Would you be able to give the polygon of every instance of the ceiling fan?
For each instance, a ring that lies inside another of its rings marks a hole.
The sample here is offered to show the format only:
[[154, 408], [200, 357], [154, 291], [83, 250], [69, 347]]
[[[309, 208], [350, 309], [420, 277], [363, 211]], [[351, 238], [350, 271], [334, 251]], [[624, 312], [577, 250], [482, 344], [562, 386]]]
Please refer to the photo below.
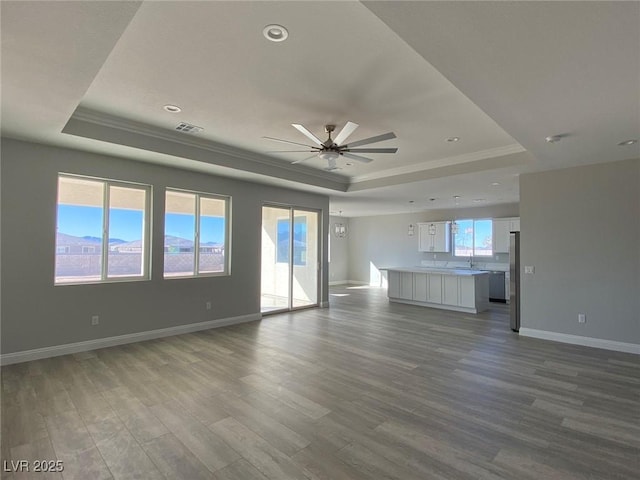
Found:
[[328, 167], [324, 169], [330, 171], [339, 169], [335, 161], [341, 156], [365, 163], [373, 162], [373, 159], [353, 153], [396, 153], [398, 148], [353, 148], [374, 143], [394, 138], [396, 138], [395, 133], [391, 132], [357, 141], [347, 144], [343, 143], [360, 125], [349, 121], [337, 135], [335, 139], [330, 138], [335, 129], [335, 125], [330, 124], [325, 126], [325, 131], [328, 135], [328, 139], [323, 142], [300, 123], [291, 125], [314, 142], [317, 146], [304, 144], [265, 136], [264, 138], [284, 143], [308, 147], [308, 150], [272, 151], [269, 153], [287, 153], [310, 152], [314, 154], [306, 158], [294, 161], [292, 164], [297, 164], [311, 159], [317, 156], [328, 161]]

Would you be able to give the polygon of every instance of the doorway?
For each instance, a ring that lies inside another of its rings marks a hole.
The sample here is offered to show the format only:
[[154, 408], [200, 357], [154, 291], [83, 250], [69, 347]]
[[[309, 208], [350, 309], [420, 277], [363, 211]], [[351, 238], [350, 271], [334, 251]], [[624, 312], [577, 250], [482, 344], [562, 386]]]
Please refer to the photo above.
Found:
[[262, 211], [262, 249], [261, 272], [261, 313], [268, 313], [286, 311], [318, 305], [319, 291], [319, 212], [295, 207], [268, 205], [264, 205]]

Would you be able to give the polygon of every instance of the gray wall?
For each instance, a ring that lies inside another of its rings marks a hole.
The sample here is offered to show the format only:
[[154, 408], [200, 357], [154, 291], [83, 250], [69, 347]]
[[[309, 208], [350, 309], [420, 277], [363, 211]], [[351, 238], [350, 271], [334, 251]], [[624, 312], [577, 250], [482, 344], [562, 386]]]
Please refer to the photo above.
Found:
[[[321, 210], [324, 233], [328, 227], [328, 197], [285, 189], [77, 151], [2, 139], [1, 222], [2, 353], [7, 353], [251, 314], [260, 312], [260, 292], [261, 208], [263, 201], [291, 204]], [[148, 281], [103, 284], [53, 286], [54, 268], [57, 172], [63, 172], [144, 183], [153, 185], [152, 240], [152, 279]], [[166, 280], [162, 279], [163, 245], [164, 189], [168, 186], [232, 196], [232, 217], [231, 276]], [[326, 249], [326, 235], [322, 234], [324, 257], [321, 301], [328, 302]], [[100, 325], [90, 326], [91, 315], [100, 315]], [[210, 312], [204, 308], [208, 300], [214, 305]]]
[[[521, 327], [630, 343], [640, 343], [640, 160], [625, 161], [523, 175], [520, 180], [521, 250], [521, 264], [535, 266], [535, 274], [522, 275]], [[580, 325], [577, 321], [578, 312], [586, 314], [586, 323]]]
[[[350, 280], [349, 275], [349, 242], [348, 237], [350, 234], [349, 218], [343, 217], [331, 216], [329, 223], [330, 250], [329, 261], [329, 280], [330, 284], [346, 283]], [[347, 237], [337, 238], [334, 234], [334, 223], [341, 223], [346, 225], [347, 229]]]
[[[349, 245], [349, 279], [364, 283], [380, 284], [377, 268], [399, 266], [419, 266], [422, 260], [434, 260], [434, 253], [418, 252], [418, 233], [416, 223], [443, 220], [451, 220], [455, 218], [492, 218], [518, 216], [518, 206], [513, 204], [488, 207], [470, 208], [461, 208], [454, 210], [434, 210], [423, 212], [404, 214], [358, 217], [350, 218]], [[436, 261], [463, 261], [448, 253], [436, 253]], [[507, 253], [490, 258], [479, 260], [488, 263], [495, 262], [508, 263]], [[414, 236], [408, 236], [408, 228], [411, 223], [416, 227]]]

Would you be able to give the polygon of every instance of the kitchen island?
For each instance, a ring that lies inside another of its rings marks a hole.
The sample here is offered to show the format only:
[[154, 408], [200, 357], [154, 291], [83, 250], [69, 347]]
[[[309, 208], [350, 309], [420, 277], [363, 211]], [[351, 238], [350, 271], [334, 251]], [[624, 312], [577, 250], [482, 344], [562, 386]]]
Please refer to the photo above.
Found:
[[380, 270], [388, 270], [388, 293], [389, 301], [442, 309], [459, 311], [469, 313], [478, 313], [489, 309], [489, 273], [485, 271], [466, 269], [455, 269], [420, 267], [395, 267]]

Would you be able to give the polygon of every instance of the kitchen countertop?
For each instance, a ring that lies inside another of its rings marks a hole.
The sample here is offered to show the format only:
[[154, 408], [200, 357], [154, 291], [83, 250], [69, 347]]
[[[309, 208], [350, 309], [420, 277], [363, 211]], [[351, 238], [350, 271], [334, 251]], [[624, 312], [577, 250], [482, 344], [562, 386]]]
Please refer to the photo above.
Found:
[[412, 273], [434, 273], [459, 276], [469, 276], [489, 274], [489, 271], [468, 269], [452, 268], [439, 268], [416, 266], [414, 267], [396, 267], [380, 268], [380, 270], [394, 271]]

